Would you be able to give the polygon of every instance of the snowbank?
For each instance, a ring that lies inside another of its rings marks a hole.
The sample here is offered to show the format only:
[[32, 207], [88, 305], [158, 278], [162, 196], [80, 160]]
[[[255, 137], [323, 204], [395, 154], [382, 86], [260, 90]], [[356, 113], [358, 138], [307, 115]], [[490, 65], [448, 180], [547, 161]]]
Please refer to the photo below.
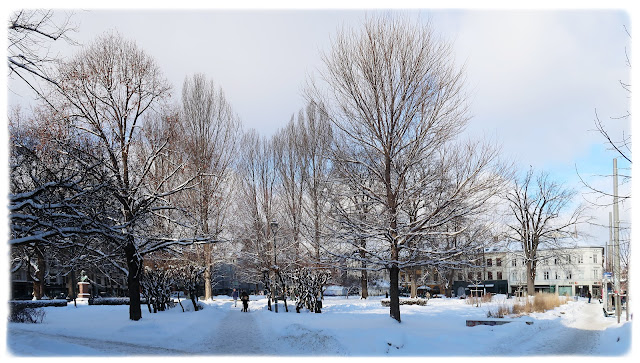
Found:
[[[264, 296], [251, 296], [250, 313], [241, 313], [229, 297], [222, 296], [204, 303], [203, 311], [183, 313], [179, 307], [153, 315], [143, 308], [143, 318], [137, 322], [128, 320], [128, 306], [89, 306], [45, 307], [46, 317], [42, 324], [25, 324], [9, 323], [7, 344], [11, 353], [20, 356], [57, 356], [176, 355], [202, 355], [223, 354], [227, 355], [330, 356], [510, 356], [554, 354], [603, 355], [625, 355], [630, 349], [631, 323], [617, 325], [614, 319], [604, 318], [599, 304], [588, 304], [584, 301], [571, 302], [554, 310], [514, 319], [534, 320], [533, 325], [511, 323], [499, 326], [466, 327], [466, 319], [486, 319], [488, 311], [515, 300], [499, 296], [477, 308], [459, 299], [432, 299], [427, 306], [405, 305], [401, 307], [402, 324], [389, 317], [389, 309], [382, 306], [380, 296], [363, 300], [357, 298], [325, 297], [322, 314], [305, 312], [296, 315], [293, 303], [289, 301], [290, 312], [286, 314], [283, 302], [279, 301], [279, 314], [267, 310]], [[588, 317], [590, 328], [580, 326]]]

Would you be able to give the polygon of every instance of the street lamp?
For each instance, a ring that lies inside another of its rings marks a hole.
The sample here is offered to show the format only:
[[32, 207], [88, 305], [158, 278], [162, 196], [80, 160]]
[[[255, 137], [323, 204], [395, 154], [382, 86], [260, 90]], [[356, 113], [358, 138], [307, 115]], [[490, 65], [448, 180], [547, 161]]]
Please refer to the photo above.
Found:
[[278, 228], [278, 223], [274, 220], [272, 220], [270, 224], [271, 230], [273, 234], [273, 239], [274, 259], [274, 266], [278, 265], [277, 264], [276, 253], [276, 232]]
[[274, 302], [275, 308], [275, 312], [278, 313], [277, 287], [276, 276], [277, 278], [276, 272], [277, 274], [276, 268], [277, 270], [277, 257], [276, 238], [276, 234], [278, 227], [278, 223], [274, 220], [272, 220], [270, 224], [271, 230], [273, 234], [273, 242], [274, 264], [274, 278], [272, 286], [273, 286]]

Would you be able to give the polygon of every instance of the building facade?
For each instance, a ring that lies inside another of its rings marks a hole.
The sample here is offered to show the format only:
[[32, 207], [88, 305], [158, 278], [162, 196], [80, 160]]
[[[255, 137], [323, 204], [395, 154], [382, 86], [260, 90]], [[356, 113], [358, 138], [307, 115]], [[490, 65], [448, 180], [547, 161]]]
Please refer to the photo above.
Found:
[[[576, 247], [570, 248], [539, 250], [534, 284], [535, 292], [548, 292], [571, 296], [585, 296], [589, 291], [594, 296], [600, 296], [602, 287], [604, 252], [604, 247]], [[454, 284], [453, 294], [457, 296], [466, 295], [471, 290], [502, 293], [502, 288], [498, 288], [506, 283], [507, 293], [515, 295], [527, 293], [526, 262], [522, 251], [508, 251], [493, 249], [485, 249], [482, 258], [482, 263], [475, 267], [467, 268], [456, 273], [456, 280]]]

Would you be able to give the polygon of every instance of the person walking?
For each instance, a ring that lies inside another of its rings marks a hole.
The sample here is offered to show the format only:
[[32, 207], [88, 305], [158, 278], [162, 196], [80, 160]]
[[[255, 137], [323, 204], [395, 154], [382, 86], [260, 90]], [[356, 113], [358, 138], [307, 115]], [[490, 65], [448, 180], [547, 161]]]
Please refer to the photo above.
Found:
[[592, 302], [591, 301], [592, 295], [590, 291], [588, 291], [587, 294], [588, 299], [588, 303]]
[[232, 293], [232, 297], [234, 301], [234, 307], [237, 307], [237, 300], [239, 295], [237, 290], [234, 288]]
[[248, 312], [248, 306], [249, 298], [248, 294], [244, 291], [243, 290], [241, 297], [241, 302], [242, 300], [243, 307], [242, 311], [244, 312]]

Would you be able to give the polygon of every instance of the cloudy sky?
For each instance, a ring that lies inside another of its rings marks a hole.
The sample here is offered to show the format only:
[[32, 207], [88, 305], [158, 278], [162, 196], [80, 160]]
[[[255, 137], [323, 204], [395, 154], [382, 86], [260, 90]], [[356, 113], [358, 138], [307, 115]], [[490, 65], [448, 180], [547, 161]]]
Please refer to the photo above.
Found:
[[[629, 13], [618, 10], [431, 10], [424, 9], [401, 12], [420, 22], [430, 21], [437, 32], [454, 44], [456, 62], [465, 66], [473, 116], [465, 136], [485, 137], [501, 144], [505, 158], [512, 159], [521, 170], [533, 166], [576, 188], [580, 187], [575, 169], [598, 186], [610, 189], [610, 180], [590, 176], [610, 173], [613, 153], [607, 151], [602, 138], [592, 130], [596, 110], [616, 137], [630, 131], [630, 120], [613, 120], [609, 118], [623, 115], [630, 109], [629, 94], [620, 86], [619, 81], [630, 83], [630, 73], [625, 52], [630, 53], [630, 38], [623, 27], [631, 28]], [[173, 87], [174, 100], [178, 101], [184, 77], [197, 72], [204, 73], [222, 88], [246, 128], [254, 128], [264, 135], [271, 135], [304, 106], [301, 90], [306, 79], [322, 68], [321, 53], [328, 50], [332, 39], [340, 27], [359, 27], [369, 10], [76, 10], [73, 18], [78, 30], [72, 36], [79, 44], [85, 44], [106, 31], [115, 30], [134, 41], [155, 59]], [[10, 81], [9, 104], [28, 103], [27, 92], [18, 84]], [[607, 223], [608, 210], [601, 209], [591, 211], [602, 223]], [[593, 229], [594, 243], [601, 244], [608, 233]], [[74, 52], [71, 46], [56, 48], [63, 57]]]

